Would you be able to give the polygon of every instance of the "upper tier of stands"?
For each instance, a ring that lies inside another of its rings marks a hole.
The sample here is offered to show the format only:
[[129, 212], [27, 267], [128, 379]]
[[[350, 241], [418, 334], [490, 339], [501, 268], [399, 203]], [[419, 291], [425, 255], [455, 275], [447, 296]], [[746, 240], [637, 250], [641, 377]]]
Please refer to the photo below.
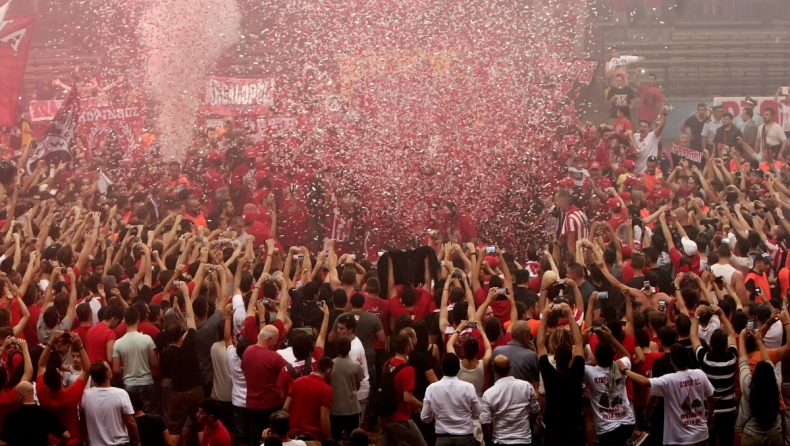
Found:
[[601, 46], [597, 52], [605, 59], [611, 46], [617, 46], [621, 53], [643, 56], [647, 59], [639, 66], [647, 73], [655, 73], [667, 97], [680, 98], [706, 98], [732, 95], [773, 96], [778, 86], [790, 84], [790, 30], [785, 23], [755, 21], [675, 23], [671, 26], [661, 25], [650, 28], [635, 24], [628, 26], [603, 24], [596, 27], [596, 43]]

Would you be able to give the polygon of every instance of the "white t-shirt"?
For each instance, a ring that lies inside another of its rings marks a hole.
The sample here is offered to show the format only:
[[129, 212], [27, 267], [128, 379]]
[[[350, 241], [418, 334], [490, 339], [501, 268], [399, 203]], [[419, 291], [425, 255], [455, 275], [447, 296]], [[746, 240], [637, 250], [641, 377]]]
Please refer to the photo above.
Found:
[[[770, 128], [766, 132], [766, 136], [765, 140], [768, 145], [771, 146], [782, 144], [787, 138], [782, 127], [776, 123], [774, 123], [770, 125]], [[762, 139], [763, 132], [765, 127], [765, 124], [759, 126], [758, 131], [758, 139]]]
[[[607, 387], [607, 382], [609, 378], [610, 369], [597, 366], [585, 366], [584, 383], [589, 391], [591, 404], [593, 410], [595, 430], [598, 435], [609, 432], [623, 425], [635, 424], [635, 418], [628, 399], [625, 383], [626, 379], [625, 374], [618, 380], [616, 389], [610, 393]], [[631, 364], [629, 358], [618, 359], [630, 370]]]
[[706, 143], [708, 146], [712, 145], [715, 138], [716, 133], [719, 128], [723, 126], [723, 120], [718, 121], [710, 120], [705, 123], [701, 132], [701, 136], [706, 138]]
[[782, 337], [784, 332], [784, 328], [781, 323], [773, 323], [769, 328], [763, 339], [763, 342], [766, 348], [771, 349], [779, 349], [782, 345]]
[[589, 171], [586, 169], [578, 169], [575, 167], [569, 167], [568, 170], [570, 176], [573, 180], [576, 187], [583, 187], [585, 179], [590, 177]]
[[694, 444], [704, 441], [708, 438], [708, 429], [706, 417], [707, 399], [713, 395], [714, 389], [704, 372], [698, 369], [692, 369], [668, 374], [658, 378], [651, 378], [651, 395], [665, 398], [664, 403], [664, 443], [669, 444]]
[[118, 445], [128, 443], [130, 438], [123, 420], [123, 414], [131, 415], [135, 413], [127, 392], [123, 389], [112, 387], [93, 387], [85, 390], [82, 397], [81, 406], [84, 411], [88, 434], [92, 444], [103, 445]]
[[306, 444], [304, 441], [300, 440], [295, 440], [296, 439], [286, 442], [282, 442], [283, 446], [306, 446]]
[[714, 331], [721, 327], [721, 323], [717, 316], [713, 316], [710, 320], [708, 324], [705, 328], [700, 324], [698, 328], [698, 335], [700, 339], [704, 339], [706, 343], [710, 344], [710, 340]]
[[369, 396], [370, 390], [369, 373], [365, 353], [364, 347], [359, 338], [355, 336], [351, 342], [349, 358], [360, 363], [364, 372], [364, 376], [357, 393], [358, 401], [363, 402], [367, 400]]
[[[246, 309], [244, 303], [244, 299], [242, 295], [235, 295], [231, 297], [231, 301], [233, 312], [233, 335], [239, 335], [243, 326], [244, 321], [246, 317]], [[255, 339], [250, 342], [257, 342], [257, 339]]]
[[246, 396], [247, 392], [246, 379], [242, 371], [241, 365], [242, 363], [241, 358], [239, 357], [235, 346], [231, 345], [227, 347], [227, 353], [232, 384], [231, 399], [232, 405], [237, 407], [246, 408]]
[[638, 56], [625, 55], [618, 58], [612, 58], [609, 63], [609, 69], [613, 70], [620, 67], [625, 67], [630, 63], [638, 61]]
[[655, 133], [654, 131], [650, 131], [642, 140], [641, 133], [637, 133], [633, 136], [639, 145], [639, 151], [635, 163], [634, 172], [636, 175], [640, 175], [645, 172], [647, 168], [646, 165], [648, 158], [652, 156], [658, 156], [658, 152], [660, 139]]
[[125, 386], [137, 386], [154, 385], [148, 354], [156, 348], [154, 341], [150, 336], [139, 332], [127, 332], [124, 336], [116, 341], [113, 346], [113, 358], [120, 358], [123, 364], [123, 381]]
[[224, 340], [216, 342], [211, 346], [210, 353], [213, 371], [213, 385], [211, 397], [219, 401], [226, 402], [231, 401], [232, 386], [232, 382], [227, 351]]

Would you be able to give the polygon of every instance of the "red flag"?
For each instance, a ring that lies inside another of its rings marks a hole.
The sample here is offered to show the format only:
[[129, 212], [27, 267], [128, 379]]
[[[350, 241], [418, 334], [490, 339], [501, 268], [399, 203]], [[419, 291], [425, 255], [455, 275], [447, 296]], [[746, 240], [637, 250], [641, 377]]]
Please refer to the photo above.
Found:
[[[17, 119], [17, 106], [23, 83], [23, 79], [28, 57], [34, 20], [34, 16], [6, 16], [0, 18], [0, 126], [13, 126]], [[8, 4], [0, 8], [3, 13]]]
[[68, 162], [71, 169], [73, 165], [73, 157], [70, 149], [78, 123], [80, 104], [76, 79], [75, 84], [64, 101], [39, 143], [37, 148], [28, 161], [27, 166], [28, 173], [35, 169], [35, 163], [41, 161], [51, 164], [56, 164], [62, 161]]

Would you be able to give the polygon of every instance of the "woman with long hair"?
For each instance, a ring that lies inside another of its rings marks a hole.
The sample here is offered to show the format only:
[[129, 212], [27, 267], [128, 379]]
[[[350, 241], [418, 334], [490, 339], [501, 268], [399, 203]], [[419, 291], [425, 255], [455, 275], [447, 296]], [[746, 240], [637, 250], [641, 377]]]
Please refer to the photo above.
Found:
[[[736, 424], [736, 430], [742, 430], [741, 446], [780, 446], [784, 444], [782, 433], [781, 418], [779, 408], [781, 380], [781, 376], [772, 363], [758, 331], [752, 335], [745, 328], [741, 333], [739, 341], [739, 376], [742, 395], [738, 417]], [[752, 336], [760, 353], [761, 359], [756, 365], [753, 372], [751, 372], [746, 346], [747, 338]]]

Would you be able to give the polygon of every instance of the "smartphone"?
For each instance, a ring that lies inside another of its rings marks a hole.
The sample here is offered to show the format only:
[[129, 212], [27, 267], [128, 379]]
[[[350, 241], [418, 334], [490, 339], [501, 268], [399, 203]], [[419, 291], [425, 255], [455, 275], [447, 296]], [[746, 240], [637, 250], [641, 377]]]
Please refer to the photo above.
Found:
[[509, 289], [505, 287], [501, 288], [497, 288], [496, 293], [499, 295], [509, 295]]
[[666, 310], [666, 301], [662, 299], [663, 300], [659, 300], [658, 305], [658, 310], [663, 312], [664, 311]]
[[608, 299], [608, 292], [604, 292], [606, 291], [602, 292], [598, 292], [597, 297], [597, 299]]
[[176, 287], [180, 287], [183, 282], [181, 281], [175, 280], [177, 281], [173, 281], [173, 286]]
[[790, 95], [790, 87], [782, 87], [782, 94], [786, 96], [789, 95]]
[[385, 251], [379, 251], [378, 253], [378, 257], [382, 257], [384, 255]]
[[486, 253], [489, 254], [495, 254], [496, 252], [496, 246], [489, 246], [487, 247], [486, 248]]
[[747, 328], [749, 332], [754, 332], [755, 327], [754, 326], [754, 320], [751, 319], [747, 321]]
[[477, 326], [477, 322], [473, 321], [467, 323], [467, 328], [471, 328], [470, 329], [474, 328], [476, 329], [478, 325]]
[[762, 292], [761, 287], [755, 287], [755, 294], [762, 294]]
[[249, 260], [248, 258], [248, 263], [251, 264], [255, 263], [255, 259], [254, 258], [250, 258]]
[[595, 320], [591, 329], [593, 331], [591, 332], [597, 333], [602, 331], [602, 322], [599, 320]]
[[642, 289], [643, 291], [650, 290], [651, 286], [649, 281], [644, 281], [643, 283], [643, 287]]
[[442, 260], [440, 263], [441, 267], [445, 267], [446, 265], [446, 261]]
[[356, 261], [356, 255], [354, 254], [350, 254], [349, 257], [351, 260]]
[[105, 242], [106, 242], [106, 246], [108, 247], [112, 245], [112, 240], [109, 238], [107, 238]]
[[270, 302], [269, 299], [264, 298], [266, 299], [260, 299], [260, 303], [265, 306], [269, 306]]
[[269, 279], [268, 277], [268, 281], [271, 283], [273, 283], [277, 282], [277, 276], [273, 275], [270, 275]]
[[320, 308], [322, 308], [324, 305], [324, 301], [320, 300], [317, 300], [315, 303], [316, 306]]

